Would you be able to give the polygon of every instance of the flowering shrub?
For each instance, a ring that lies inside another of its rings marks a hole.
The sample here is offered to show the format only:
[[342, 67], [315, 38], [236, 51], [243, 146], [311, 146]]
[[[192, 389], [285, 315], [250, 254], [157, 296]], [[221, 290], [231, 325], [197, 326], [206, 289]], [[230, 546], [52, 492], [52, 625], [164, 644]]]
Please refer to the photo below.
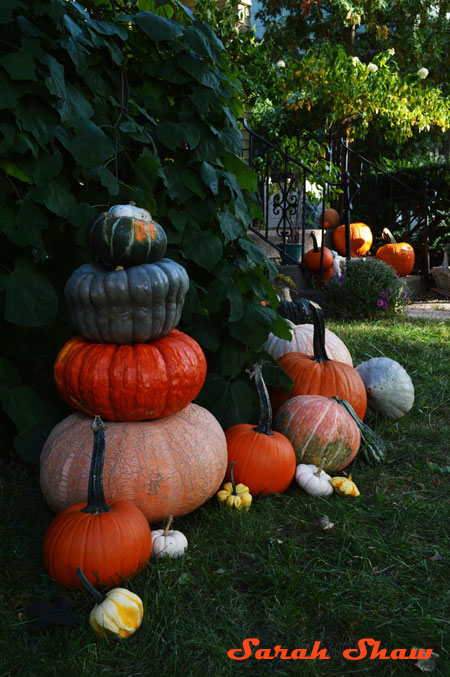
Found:
[[342, 274], [333, 276], [323, 289], [323, 299], [321, 303], [327, 312], [340, 317], [353, 318], [379, 319], [402, 311], [406, 301], [406, 295], [399, 277], [391, 266], [377, 259], [354, 259], [344, 263]]

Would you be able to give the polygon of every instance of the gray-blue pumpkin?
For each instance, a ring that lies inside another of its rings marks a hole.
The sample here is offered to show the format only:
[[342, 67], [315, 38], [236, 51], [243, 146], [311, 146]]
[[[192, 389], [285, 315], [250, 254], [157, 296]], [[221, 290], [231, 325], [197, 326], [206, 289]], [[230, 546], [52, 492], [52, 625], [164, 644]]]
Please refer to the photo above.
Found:
[[65, 294], [69, 306], [73, 326], [87, 339], [97, 342], [125, 344], [146, 341], [167, 335], [179, 322], [189, 284], [189, 279], [186, 271], [181, 265], [170, 259], [163, 258], [156, 262], [112, 270], [98, 264], [84, 264], [75, 270], [66, 283]]

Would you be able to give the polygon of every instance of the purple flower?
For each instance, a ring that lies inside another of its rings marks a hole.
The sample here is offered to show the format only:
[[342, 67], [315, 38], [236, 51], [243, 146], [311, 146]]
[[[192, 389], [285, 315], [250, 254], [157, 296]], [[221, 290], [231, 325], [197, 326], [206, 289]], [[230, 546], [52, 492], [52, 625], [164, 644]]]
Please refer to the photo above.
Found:
[[383, 302], [383, 306], [384, 310], [386, 308], [388, 308], [388, 304], [387, 302]]
[[407, 294], [406, 291], [403, 291], [402, 294], [403, 298], [406, 298]]
[[386, 296], [386, 292], [385, 291], [381, 291], [380, 293], [380, 297], [384, 297]]
[[345, 275], [341, 274], [338, 277], [338, 281], [342, 281], [345, 280]]
[[380, 298], [377, 302], [377, 305], [380, 307], [384, 307], [384, 301], [381, 299]]
[[392, 293], [392, 288], [388, 287], [387, 289], [388, 293]]
[[398, 273], [397, 275], [396, 273], [394, 277], [396, 278], [394, 279], [396, 279], [400, 278], [399, 277]]

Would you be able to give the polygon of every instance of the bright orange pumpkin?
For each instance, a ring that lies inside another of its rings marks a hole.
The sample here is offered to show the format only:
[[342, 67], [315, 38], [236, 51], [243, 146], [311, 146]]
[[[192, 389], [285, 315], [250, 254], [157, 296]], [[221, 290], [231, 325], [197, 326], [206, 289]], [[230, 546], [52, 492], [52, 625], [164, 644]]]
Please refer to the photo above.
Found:
[[320, 273], [322, 265], [322, 251], [323, 253], [323, 269], [324, 273], [331, 267], [333, 266], [333, 255], [331, 251], [328, 247], [320, 247], [318, 246], [316, 234], [312, 231], [311, 236], [313, 243], [313, 248], [307, 251], [304, 258], [304, 262], [307, 268], [313, 272]]
[[[373, 236], [370, 227], [366, 224], [357, 222], [350, 224], [350, 234], [351, 256], [365, 256], [369, 251], [373, 241]], [[345, 225], [343, 224], [335, 229], [333, 236], [333, 241], [336, 249], [341, 256], [346, 256], [345, 233]]]
[[377, 258], [392, 266], [400, 277], [406, 276], [410, 274], [414, 266], [415, 260], [415, 253], [413, 248], [409, 243], [403, 242], [398, 243], [388, 228], [384, 228], [382, 235], [391, 241], [387, 244], [383, 245], [377, 250], [376, 255]]
[[98, 414], [106, 421], [136, 421], [163, 418], [181, 410], [198, 395], [206, 377], [206, 361], [203, 351], [195, 340], [175, 328], [167, 336], [147, 342], [121, 345], [91, 342], [79, 335], [68, 341], [59, 352], [54, 365], [54, 373], [57, 389], [64, 400], [71, 406], [90, 415]]
[[[221, 485], [227, 466], [227, 447], [224, 433], [219, 423], [209, 411], [195, 404], [189, 404], [186, 408], [164, 419], [138, 422], [111, 422], [107, 424], [108, 447], [103, 470], [104, 493], [107, 501], [127, 501], [137, 506], [150, 522], [163, 521], [171, 515], [176, 517], [193, 511], [214, 495]], [[40, 460], [40, 484], [45, 499], [50, 508], [56, 512], [83, 500], [87, 491], [90, 463], [91, 433], [89, 416], [76, 412], [55, 426], [44, 445]]]
[[234, 425], [225, 431], [228, 453], [228, 461], [227, 482], [231, 479], [230, 468], [234, 463], [234, 474], [235, 482], [245, 484], [252, 495], [268, 495], [272, 493], [282, 493], [287, 489], [293, 479], [296, 467], [295, 453], [291, 443], [283, 434], [271, 430], [272, 414], [269, 396], [262, 375], [260, 365], [254, 365], [252, 373], [258, 393], [260, 405], [260, 418], [258, 426], [244, 423]]
[[275, 428], [284, 434], [291, 441], [296, 453], [297, 463], [313, 464], [317, 467], [325, 460], [323, 468], [327, 472], [335, 472], [347, 466], [357, 454], [360, 447], [361, 437], [360, 430], [352, 417], [345, 408], [334, 400], [320, 395], [301, 395], [289, 399], [280, 409], [275, 418]]
[[348, 401], [351, 405], [360, 419], [364, 418], [367, 406], [367, 397], [364, 384], [358, 372], [352, 367], [347, 364], [329, 359], [325, 346], [325, 327], [322, 310], [317, 304], [311, 302], [311, 308], [314, 324], [314, 352], [313, 356], [300, 353], [288, 353], [280, 357], [278, 361], [294, 382], [294, 386], [289, 395], [281, 387], [271, 388], [271, 398], [272, 406], [275, 412], [290, 398], [300, 395], [321, 395], [327, 397], [337, 396]]
[[[50, 576], [60, 585], [70, 588], [81, 587], [81, 583], [76, 572], [77, 568], [82, 568], [86, 577], [93, 586], [117, 584], [122, 580], [133, 576], [143, 568], [150, 557], [152, 548], [152, 539], [150, 527], [143, 513], [133, 504], [121, 501], [115, 501], [107, 504], [104, 497], [102, 475], [105, 451], [105, 436], [103, 423], [97, 415], [91, 428], [94, 432], [94, 445], [90, 465], [86, 501], [68, 507], [58, 514], [50, 524], [45, 535], [43, 546], [43, 557], [45, 566]], [[86, 423], [90, 428], [91, 418]]]

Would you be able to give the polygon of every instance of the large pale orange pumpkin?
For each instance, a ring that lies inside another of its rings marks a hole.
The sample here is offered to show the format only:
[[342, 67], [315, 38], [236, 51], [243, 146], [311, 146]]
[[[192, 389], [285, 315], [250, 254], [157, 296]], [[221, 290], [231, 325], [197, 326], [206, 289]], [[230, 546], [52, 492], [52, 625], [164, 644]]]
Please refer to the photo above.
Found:
[[274, 423], [275, 428], [287, 437], [293, 445], [296, 455], [297, 463], [312, 464], [318, 466], [325, 460], [323, 468], [328, 472], [334, 472], [347, 466], [357, 454], [361, 444], [361, 434], [357, 425], [345, 408], [333, 399], [317, 395], [302, 395], [291, 398], [281, 407], [276, 416]]
[[[107, 443], [103, 471], [103, 485], [106, 502], [127, 501], [137, 506], [150, 522], [162, 521], [170, 515], [179, 516], [193, 511], [214, 495], [222, 483], [227, 467], [227, 447], [224, 433], [219, 423], [209, 411], [195, 404], [189, 404], [186, 408], [164, 419], [138, 422], [111, 422], [106, 425]], [[84, 500], [87, 494], [92, 444], [91, 417], [78, 412], [64, 419], [52, 430], [41, 453], [40, 468], [40, 483], [43, 494], [50, 508], [56, 512]]]
[[[369, 251], [373, 241], [372, 231], [368, 225], [360, 222], [350, 223], [350, 234], [351, 256], [365, 256]], [[333, 241], [336, 249], [341, 256], [346, 256], [345, 233], [345, 225], [343, 224], [335, 229], [333, 236]]]

